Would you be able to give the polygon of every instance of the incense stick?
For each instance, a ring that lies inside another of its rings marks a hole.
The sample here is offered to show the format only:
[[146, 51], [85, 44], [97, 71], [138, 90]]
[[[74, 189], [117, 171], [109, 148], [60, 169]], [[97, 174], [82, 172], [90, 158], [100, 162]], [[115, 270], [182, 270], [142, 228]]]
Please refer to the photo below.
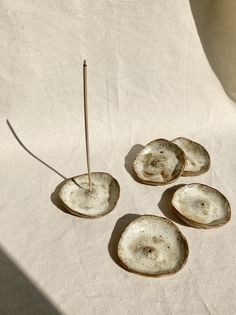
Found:
[[88, 176], [89, 187], [89, 191], [92, 191], [91, 170], [90, 172], [90, 160], [89, 145], [89, 141], [88, 122], [88, 115], [87, 96], [87, 65], [86, 60], [84, 60], [83, 67], [83, 85], [84, 103], [84, 115], [85, 133], [86, 151], [87, 164]]

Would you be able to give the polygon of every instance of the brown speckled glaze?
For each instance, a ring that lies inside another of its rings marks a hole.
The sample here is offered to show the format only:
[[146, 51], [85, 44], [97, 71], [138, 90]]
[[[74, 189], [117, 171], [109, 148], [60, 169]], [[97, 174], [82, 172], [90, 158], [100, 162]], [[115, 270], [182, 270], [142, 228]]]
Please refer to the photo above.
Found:
[[152, 215], [144, 215], [133, 221], [127, 226], [120, 239], [118, 245], [118, 256], [125, 269], [131, 272], [150, 277], [160, 277], [174, 274], [183, 268], [187, 260], [189, 252], [187, 240], [173, 222], [165, 218]]
[[119, 184], [116, 179], [109, 174], [104, 172], [92, 172], [91, 175], [92, 177], [93, 191], [89, 193], [88, 186], [88, 178], [87, 174], [83, 174], [69, 179], [66, 182], [62, 187], [59, 194], [60, 199], [67, 210], [71, 213], [77, 216], [84, 218], [96, 218], [101, 217], [112, 211], [115, 207], [119, 198], [120, 192], [120, 188]]
[[215, 189], [209, 186], [197, 183], [193, 183], [184, 186], [178, 189], [174, 194], [172, 200], [172, 206], [175, 213], [185, 222], [189, 225], [196, 228], [209, 229], [219, 227], [225, 224], [230, 220], [231, 216], [231, 208], [228, 200], [222, 193]]
[[184, 171], [182, 175], [183, 176], [197, 176], [205, 173], [209, 170], [210, 166], [210, 156], [206, 149], [200, 144], [189, 139], [183, 137], [179, 137], [171, 141], [176, 144], [184, 151], [186, 158], [186, 162]]
[[185, 165], [185, 155], [182, 149], [178, 146], [172, 142], [165, 139], [157, 139], [147, 144], [140, 152], [139, 152], [134, 161], [133, 166], [134, 171], [136, 175], [142, 183], [150, 185], [163, 185], [168, 184], [173, 182], [183, 173]]

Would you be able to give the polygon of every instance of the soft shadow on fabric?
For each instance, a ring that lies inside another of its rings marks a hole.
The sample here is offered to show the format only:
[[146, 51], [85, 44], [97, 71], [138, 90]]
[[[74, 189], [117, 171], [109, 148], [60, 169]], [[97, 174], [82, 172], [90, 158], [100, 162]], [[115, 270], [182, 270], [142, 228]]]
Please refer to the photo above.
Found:
[[20, 269], [5, 252], [0, 248], [0, 314], [24, 315], [26, 314], [43, 315], [62, 315], [63, 313], [58, 310], [41, 291], [31, 281]]
[[144, 147], [143, 145], [139, 144], [135, 144], [130, 150], [126, 156], [125, 159], [125, 165], [124, 163], [125, 168], [127, 171], [136, 182], [140, 183], [140, 181], [136, 175], [133, 169], [133, 163], [137, 155]]
[[183, 184], [178, 184], [180, 185], [176, 185], [169, 188], [163, 193], [161, 198], [158, 204], [159, 209], [160, 209], [164, 216], [173, 221], [176, 223], [186, 226], [188, 225], [183, 221], [174, 213], [171, 201], [176, 190], [185, 185]]
[[236, 47], [236, 1], [234, 0], [225, 1], [219, 0], [189, 0], [190, 2], [191, 9], [202, 46], [210, 65], [220, 81], [225, 91], [230, 98], [236, 101], [236, 53], [235, 55]]
[[24, 150], [39, 162], [41, 163], [52, 171], [56, 173], [58, 175], [64, 179], [66, 179], [67, 178], [51, 166], [42, 160], [29, 150], [22, 142], [16, 133], [8, 119], [6, 122], [10, 130], [17, 141]]
[[110, 256], [117, 265], [122, 268], [125, 269], [122, 265], [118, 256], [117, 247], [121, 236], [125, 229], [128, 225], [130, 223], [134, 220], [140, 217], [141, 216], [137, 214], [133, 214], [129, 213], [121, 217], [116, 223], [111, 235], [110, 240], [108, 245], [108, 249]]
[[[22, 142], [19, 138], [8, 119], [6, 122], [10, 130], [17, 141], [24, 150], [39, 162], [54, 172], [62, 178], [63, 178], [63, 181], [56, 187], [54, 191], [51, 195], [51, 200], [54, 205], [59, 209], [64, 212], [72, 215], [64, 206], [59, 197], [59, 193], [62, 186], [66, 183], [67, 179], [67, 178], [51, 166], [42, 160], [29, 150]], [[72, 179], [76, 185], [80, 186], [76, 183], [74, 179]]]

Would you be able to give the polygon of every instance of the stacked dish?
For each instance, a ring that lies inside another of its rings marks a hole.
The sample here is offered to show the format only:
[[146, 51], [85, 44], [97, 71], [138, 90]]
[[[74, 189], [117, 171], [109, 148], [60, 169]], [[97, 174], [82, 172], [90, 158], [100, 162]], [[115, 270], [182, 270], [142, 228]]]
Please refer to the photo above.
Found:
[[141, 182], [146, 184], [157, 185], [164, 185], [175, 181], [181, 176], [195, 176], [203, 174], [209, 170], [210, 166], [210, 156], [206, 149], [200, 144], [186, 138], [181, 137], [170, 141], [163, 139], [157, 139], [149, 143], [139, 152], [134, 161], [133, 166], [134, 171]]

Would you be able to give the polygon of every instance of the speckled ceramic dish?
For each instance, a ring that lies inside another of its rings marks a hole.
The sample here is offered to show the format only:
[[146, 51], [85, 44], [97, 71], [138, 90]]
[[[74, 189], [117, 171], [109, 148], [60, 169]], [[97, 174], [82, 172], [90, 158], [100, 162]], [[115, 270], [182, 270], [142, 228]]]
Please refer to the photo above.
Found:
[[179, 271], [183, 267], [187, 260], [188, 256], [188, 245], [186, 239], [174, 223], [167, 219], [162, 217], [150, 215], [143, 215], [129, 224], [123, 233], [118, 244], [118, 257], [126, 269], [132, 272], [147, 276], [159, 277], [166, 275], [171, 275]]
[[90, 193], [89, 188], [88, 178], [87, 173], [67, 180], [63, 186], [60, 191], [59, 196], [61, 200], [69, 212], [78, 216], [83, 216], [91, 218], [94, 218], [102, 216], [112, 211], [116, 204], [119, 198], [120, 188], [117, 180], [107, 173], [99, 172], [91, 172], [92, 186], [92, 190]]
[[186, 138], [180, 137], [173, 140], [171, 141], [176, 144], [184, 151], [186, 158], [186, 162], [184, 170], [182, 176], [193, 176], [200, 175], [208, 171], [210, 166], [210, 158], [209, 154], [205, 148], [200, 144]]
[[219, 227], [223, 225], [229, 221], [231, 216], [231, 210], [230, 205], [228, 201], [225, 196], [215, 189], [211, 187], [196, 183], [192, 184], [186, 185], [178, 189], [174, 194], [172, 201], [172, 205], [174, 210], [179, 217], [188, 224], [197, 228], [212, 228]]
[[163, 185], [168, 184], [174, 181], [183, 173], [185, 165], [185, 155], [182, 149], [178, 146], [172, 142], [164, 139], [158, 139], [149, 143], [140, 151], [135, 159], [133, 164], [133, 168], [137, 176], [141, 182], [152, 185]]

